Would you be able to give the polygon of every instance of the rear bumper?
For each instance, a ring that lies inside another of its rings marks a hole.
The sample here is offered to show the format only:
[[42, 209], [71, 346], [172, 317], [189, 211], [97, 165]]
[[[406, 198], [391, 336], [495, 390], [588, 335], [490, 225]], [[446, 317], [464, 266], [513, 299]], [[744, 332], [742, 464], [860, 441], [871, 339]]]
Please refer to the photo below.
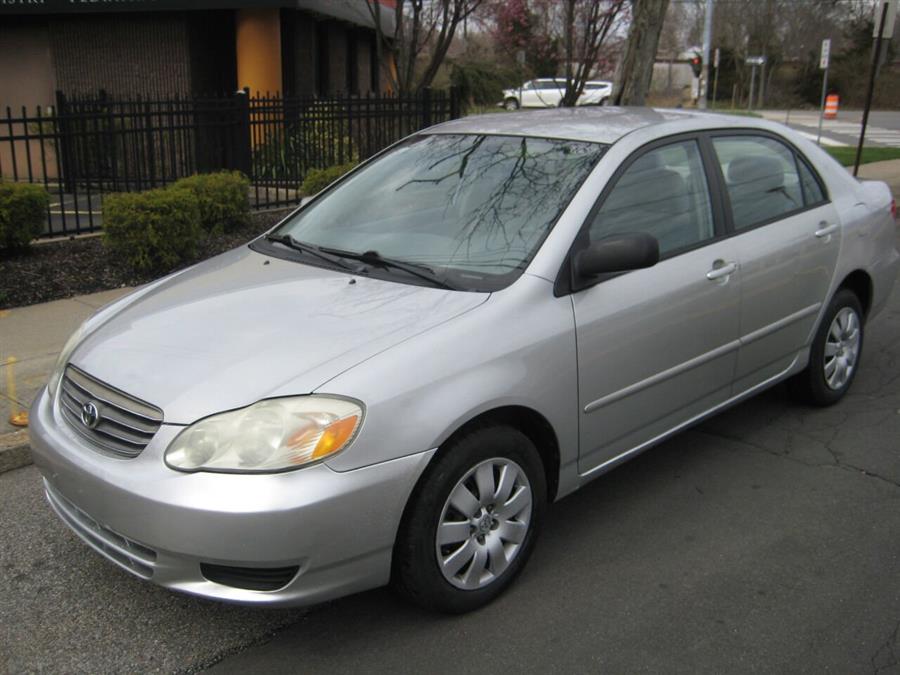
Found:
[[[336, 472], [323, 463], [289, 473], [266, 475], [182, 473], [166, 468], [162, 452], [183, 427], [164, 424], [145, 450], [136, 459], [120, 459], [104, 455], [89, 447], [63, 420], [44, 389], [32, 406], [30, 431], [34, 460], [43, 474], [49, 502], [63, 521], [97, 552], [127, 571], [166, 587], [205, 597], [246, 604], [275, 605], [310, 604], [385, 584], [389, 580], [392, 547], [405, 503], [433, 450], [347, 472]], [[201, 574], [200, 563], [253, 568], [297, 567], [297, 572], [285, 587], [272, 591], [255, 591], [209, 581]]]

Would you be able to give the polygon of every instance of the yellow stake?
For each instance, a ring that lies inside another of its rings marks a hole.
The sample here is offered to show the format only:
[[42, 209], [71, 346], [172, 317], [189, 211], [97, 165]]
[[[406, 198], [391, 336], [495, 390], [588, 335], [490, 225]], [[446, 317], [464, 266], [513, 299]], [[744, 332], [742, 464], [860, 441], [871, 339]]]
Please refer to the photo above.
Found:
[[18, 401], [16, 395], [16, 390], [14, 374], [14, 365], [16, 361], [15, 357], [8, 357], [6, 361], [7, 369], [7, 397], [10, 401], [11, 411], [9, 421], [11, 425], [19, 427], [24, 427], [28, 426], [28, 413], [26, 410], [18, 411]]

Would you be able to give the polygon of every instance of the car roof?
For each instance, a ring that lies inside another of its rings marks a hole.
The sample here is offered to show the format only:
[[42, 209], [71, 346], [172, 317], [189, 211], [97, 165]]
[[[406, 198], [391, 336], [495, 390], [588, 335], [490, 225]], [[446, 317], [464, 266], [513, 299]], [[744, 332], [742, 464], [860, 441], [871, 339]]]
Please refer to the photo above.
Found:
[[689, 110], [628, 107], [567, 107], [509, 113], [494, 113], [470, 116], [443, 123], [429, 128], [425, 133], [507, 135], [541, 137], [612, 144], [630, 132], [650, 126], [673, 123], [671, 133], [696, 129], [731, 127], [768, 127], [762, 120]]

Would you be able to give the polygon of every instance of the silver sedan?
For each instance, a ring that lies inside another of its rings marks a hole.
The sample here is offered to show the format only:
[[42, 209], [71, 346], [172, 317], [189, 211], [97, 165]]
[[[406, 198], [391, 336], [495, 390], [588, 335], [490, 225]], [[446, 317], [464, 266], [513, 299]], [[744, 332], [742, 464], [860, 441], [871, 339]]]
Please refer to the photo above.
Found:
[[473, 117], [442, 124], [405, 139], [352, 172], [250, 244], [151, 284], [101, 310], [74, 334], [32, 410], [32, 448], [53, 509], [90, 547], [129, 572], [169, 588], [210, 598], [256, 605], [307, 604], [387, 584], [427, 607], [460, 613], [486, 604], [510, 585], [532, 552], [548, 505], [685, 427], [784, 380], [808, 404], [834, 405], [850, 388], [862, 354], [866, 324], [884, 307], [898, 267], [893, 201], [884, 183], [858, 182], [813, 144], [780, 125], [757, 120], [675, 111], [601, 108]]

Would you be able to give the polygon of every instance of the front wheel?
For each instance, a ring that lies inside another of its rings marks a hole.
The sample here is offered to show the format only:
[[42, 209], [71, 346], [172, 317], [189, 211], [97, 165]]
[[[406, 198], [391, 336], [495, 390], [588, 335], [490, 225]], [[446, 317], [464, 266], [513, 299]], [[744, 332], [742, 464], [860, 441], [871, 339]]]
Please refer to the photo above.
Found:
[[515, 111], [519, 109], [519, 105], [518, 101], [514, 98], [507, 98], [504, 103], [504, 108], [508, 111]]
[[801, 399], [819, 406], [831, 405], [839, 401], [849, 389], [857, 372], [863, 346], [864, 328], [864, 316], [861, 304], [855, 293], [847, 289], [842, 289], [836, 293], [824, 315], [820, 326], [811, 346], [809, 366], [791, 380], [791, 389]]
[[525, 565], [539, 532], [546, 506], [546, 481], [541, 460], [533, 443], [517, 429], [504, 426], [476, 428], [442, 450], [426, 471], [410, 499], [395, 547], [392, 581], [396, 589], [409, 599], [426, 608], [452, 613], [464, 613], [487, 604], [506, 589]]

